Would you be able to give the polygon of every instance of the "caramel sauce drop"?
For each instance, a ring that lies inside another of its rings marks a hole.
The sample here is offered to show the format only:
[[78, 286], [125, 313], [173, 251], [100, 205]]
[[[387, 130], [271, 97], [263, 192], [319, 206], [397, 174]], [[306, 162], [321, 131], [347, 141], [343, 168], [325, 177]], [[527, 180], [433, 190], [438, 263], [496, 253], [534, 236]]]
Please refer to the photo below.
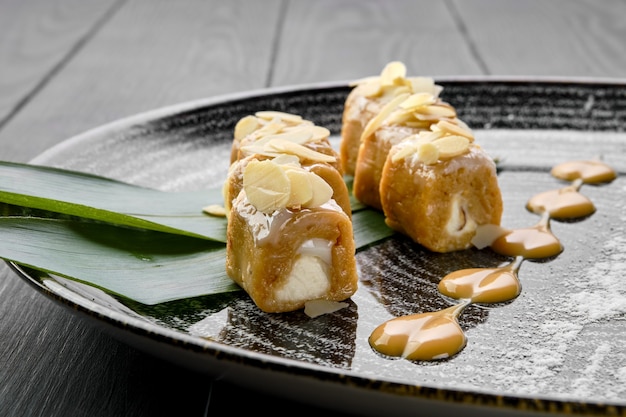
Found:
[[498, 268], [472, 268], [455, 271], [445, 276], [440, 282], [438, 288], [442, 294], [462, 301], [458, 304], [439, 311], [404, 316], [392, 319], [377, 327], [370, 335], [369, 342], [372, 348], [385, 355], [413, 360], [434, 360], [448, 358], [461, 351], [468, 341], [458, 322], [458, 316], [470, 303], [498, 303], [512, 300], [521, 293], [521, 285], [518, 278], [518, 270], [524, 259], [540, 259], [559, 255], [563, 249], [561, 242], [550, 230], [549, 224], [550, 218], [578, 218], [587, 216], [595, 212], [595, 205], [578, 191], [582, 184], [609, 182], [616, 178], [616, 172], [600, 161], [574, 161], [555, 166], [551, 172], [555, 177], [573, 182], [569, 186], [535, 195], [527, 203], [527, 210], [541, 215], [541, 220], [533, 227], [508, 230], [500, 228], [504, 233], [497, 235], [489, 246], [497, 253], [515, 258], [514, 262]]
[[455, 271], [445, 276], [439, 283], [438, 288], [441, 293], [455, 299], [467, 299], [474, 303], [497, 303], [509, 301], [517, 297], [521, 291], [521, 286], [518, 276], [519, 267], [524, 257], [518, 257], [515, 262], [509, 264], [501, 267], [493, 268], [472, 268]]
[[595, 207], [590, 199], [578, 192], [578, 188], [575, 184], [566, 187], [537, 194], [528, 201], [526, 208], [533, 213], [540, 214], [547, 212], [551, 218], [560, 219], [574, 219], [589, 216], [595, 212]]
[[378, 326], [371, 334], [369, 338], [369, 343], [372, 348], [383, 354], [394, 357], [400, 357], [410, 360], [427, 360], [444, 359], [454, 355], [465, 347], [467, 339], [457, 320], [458, 316], [467, 304], [459, 304], [440, 311], [408, 315], [392, 319]]
[[554, 177], [568, 181], [572, 181], [580, 178], [584, 183], [589, 184], [603, 183], [610, 182], [617, 177], [617, 173], [608, 165], [598, 160], [588, 160], [584, 161], [572, 161], [559, 164], [552, 168], [551, 173]]
[[513, 229], [494, 240], [490, 247], [496, 252], [502, 255], [515, 257], [520, 256], [526, 259], [540, 259], [555, 256], [562, 252], [563, 247], [560, 241], [551, 231], [549, 227], [549, 218], [546, 214], [545, 220], [540, 221], [536, 226], [525, 228]]

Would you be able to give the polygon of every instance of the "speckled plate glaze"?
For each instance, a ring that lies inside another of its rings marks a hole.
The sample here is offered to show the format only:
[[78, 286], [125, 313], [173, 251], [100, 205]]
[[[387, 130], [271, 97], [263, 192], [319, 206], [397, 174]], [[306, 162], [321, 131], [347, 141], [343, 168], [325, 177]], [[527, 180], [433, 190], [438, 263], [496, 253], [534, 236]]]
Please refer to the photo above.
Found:
[[[564, 186], [549, 174], [550, 167], [561, 162], [599, 157], [618, 171], [618, 178], [608, 185], [585, 186], [580, 190], [594, 202], [597, 212], [577, 222], [552, 222], [552, 230], [566, 248], [558, 257], [540, 262], [524, 261], [519, 273], [523, 291], [517, 299], [500, 305], [471, 305], [459, 318], [469, 340], [465, 349], [450, 359], [433, 362], [416, 362], [382, 357], [370, 348], [366, 339], [375, 327], [391, 317], [440, 309], [454, 303], [437, 292], [437, 282], [448, 273], [460, 268], [495, 266], [508, 260], [488, 250], [471, 250], [436, 255], [399, 236], [357, 252], [361, 286], [344, 310], [312, 319], [300, 311], [286, 314], [266, 314], [258, 310], [245, 293], [199, 298], [148, 306], [117, 298], [82, 284], [12, 265], [32, 285], [128, 343], [178, 363], [251, 388], [360, 415], [404, 415], [461, 412], [465, 415], [487, 415], [556, 413], [626, 415], [626, 179], [626, 83], [597, 80], [440, 79], [444, 99], [457, 108], [460, 118], [475, 130], [476, 139], [499, 163], [499, 180], [504, 199], [503, 227], [532, 226], [540, 219], [525, 209], [525, 202], [536, 193]], [[71, 138], [36, 158], [31, 162], [93, 173], [164, 190], [186, 190], [220, 186], [226, 174], [233, 127], [239, 118], [260, 110], [279, 110], [298, 114], [332, 130], [336, 142], [348, 83], [334, 83], [265, 90], [181, 104], [124, 119]]]

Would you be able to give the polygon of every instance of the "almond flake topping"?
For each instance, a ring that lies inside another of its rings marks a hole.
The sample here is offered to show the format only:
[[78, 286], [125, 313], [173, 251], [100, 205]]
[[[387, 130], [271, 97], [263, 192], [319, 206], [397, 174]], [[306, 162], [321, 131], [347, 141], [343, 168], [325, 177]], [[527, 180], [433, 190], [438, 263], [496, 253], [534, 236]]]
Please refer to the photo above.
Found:
[[377, 129], [381, 126], [387, 117], [397, 108], [399, 104], [403, 102], [410, 95], [405, 94], [397, 96], [383, 107], [376, 116], [371, 119], [367, 124], [364, 129], [361, 136], [361, 142], [370, 135]]
[[[443, 126], [449, 130], [454, 129], [456, 117], [456, 111], [453, 107], [439, 99], [431, 93], [422, 92], [411, 94], [402, 94], [397, 96], [386, 104], [375, 117], [370, 120], [362, 133], [361, 139], [362, 141], [377, 130], [382, 124], [395, 125], [402, 125], [420, 129], [428, 129], [434, 124], [441, 121], [449, 121], [450, 126]], [[471, 135], [470, 132], [462, 132], [466, 135]], [[458, 125], [456, 129], [461, 129]]]
[[251, 155], [256, 154], [271, 157], [277, 157], [283, 154], [288, 154], [296, 156], [301, 160], [308, 160], [316, 162], [336, 163], [336, 156], [326, 154], [318, 152], [300, 144], [278, 136], [276, 136], [270, 140], [259, 143], [255, 143], [241, 147], [241, 151], [247, 155]]
[[392, 98], [405, 93], [427, 92], [437, 97], [443, 88], [436, 84], [432, 78], [428, 77], [406, 77], [406, 68], [405, 64], [399, 61], [391, 61], [384, 67], [379, 76], [372, 76], [353, 81], [348, 84], [352, 87], [359, 87], [362, 95], [369, 98], [381, 97]]
[[212, 216], [221, 217], [226, 217], [226, 210], [224, 206], [216, 204], [212, 204], [207, 206], [203, 207], [202, 211], [207, 214]]
[[412, 135], [405, 139], [396, 146], [397, 152], [393, 153], [392, 160], [394, 162], [410, 157], [414, 160], [427, 165], [432, 165], [439, 161], [448, 160], [464, 154], [468, 152], [473, 141], [473, 135], [463, 127], [456, 125], [447, 121], [440, 121], [438, 124], [432, 125], [430, 131], [423, 131], [418, 134]]
[[281, 120], [286, 123], [291, 124], [297, 124], [302, 122], [305, 120], [299, 115], [276, 111], [259, 111], [255, 113], [256, 117], [270, 121], [277, 119]]
[[234, 140], [239, 141], [245, 137], [252, 133], [256, 130], [260, 128], [260, 123], [256, 117], [252, 116], [246, 116], [238, 121], [235, 127], [234, 132]]
[[297, 209], [318, 207], [331, 199], [334, 191], [329, 184], [317, 175], [291, 162], [284, 165], [276, 162], [286, 161], [279, 158], [272, 160], [252, 160], [246, 165], [243, 175], [243, 187], [248, 201], [260, 211], [266, 213], [270, 213], [283, 208]]
[[273, 157], [285, 152], [318, 162], [336, 163], [336, 156], [329, 155], [314, 151], [305, 145], [309, 143], [317, 143], [328, 139], [331, 133], [327, 128], [316, 125], [298, 115], [274, 111], [259, 111], [253, 116], [246, 116], [237, 123], [235, 130], [235, 139], [240, 142], [240, 151], [244, 156], [256, 154]]

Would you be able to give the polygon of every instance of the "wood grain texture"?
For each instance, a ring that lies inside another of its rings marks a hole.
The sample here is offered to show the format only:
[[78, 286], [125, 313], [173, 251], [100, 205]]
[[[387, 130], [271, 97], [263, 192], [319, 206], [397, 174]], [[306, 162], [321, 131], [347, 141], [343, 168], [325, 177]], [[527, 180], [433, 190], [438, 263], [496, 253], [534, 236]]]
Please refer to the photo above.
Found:
[[609, 77], [626, 78], [626, 55], [623, 50], [626, 37], [626, 2], [619, 0], [596, 1], [590, 0], [575, 1], [561, 0], [548, 1], [536, 0], [504, 0], [500, 1], [486, 0], [451, 0], [455, 11], [467, 34], [467, 39], [474, 49], [477, 57], [484, 63], [487, 75]]
[[[90, 41], [88, 46], [66, 63], [62, 71], [54, 76], [30, 103], [0, 131], [0, 156], [6, 160], [26, 161], [47, 148], [69, 137], [99, 125], [140, 112], [175, 103], [226, 93], [261, 88], [265, 86], [270, 66], [271, 50], [276, 32], [279, 2], [217, 1], [186, 0], [177, 2], [140, 0], [125, 4]], [[17, 138], [28, 138], [30, 146], [26, 148]]]
[[211, 381], [207, 377], [177, 367], [169, 362], [146, 355], [112, 338], [89, 322], [41, 295], [14, 274], [4, 262], [0, 266], [0, 335], [0, 416], [67, 416], [160, 415], [162, 411], [174, 415], [180, 409], [180, 398], [184, 398], [191, 416], [201, 416], [206, 406]]
[[79, 49], [81, 43], [91, 35], [91, 31], [99, 25], [116, 6], [117, 0], [95, 1], [67, 0], [41, 1], [25, 1], [4, 0], [0, 2], [0, 126], [17, 111], [44, 85], [48, 78], [61, 69], [65, 60]]
[[480, 75], [481, 71], [446, 3], [423, 0], [366, 1], [334, 0], [324, 0], [311, 2], [291, 1], [288, 5], [271, 85], [284, 85], [335, 80], [350, 80], [380, 73], [386, 63], [393, 60], [404, 61], [411, 75], [439, 76], [444, 75]]

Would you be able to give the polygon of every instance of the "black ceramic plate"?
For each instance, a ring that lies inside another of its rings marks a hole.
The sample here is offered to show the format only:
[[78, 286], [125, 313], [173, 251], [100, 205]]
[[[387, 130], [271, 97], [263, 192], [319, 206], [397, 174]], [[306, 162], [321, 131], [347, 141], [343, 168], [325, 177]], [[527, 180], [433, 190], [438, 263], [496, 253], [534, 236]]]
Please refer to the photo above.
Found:
[[[460, 117], [475, 130], [476, 140], [500, 163], [499, 179], [504, 198], [503, 227], [533, 226], [539, 218], [524, 208], [531, 195], [565, 185], [548, 174], [551, 167], [560, 162], [600, 157], [621, 175], [609, 185], [585, 186], [580, 190], [597, 205], [594, 215], [576, 222], [552, 222], [552, 229], [566, 249], [556, 258], [541, 262], [524, 261], [519, 273], [523, 293], [514, 301], [499, 305], [471, 305], [459, 318], [469, 340], [465, 349], [450, 359], [433, 362], [416, 362], [385, 358], [373, 351], [366, 342], [371, 331], [385, 320], [400, 315], [438, 310], [453, 303], [437, 292], [437, 282], [449, 272], [461, 268], [495, 266], [508, 260], [487, 250], [471, 250], [436, 255], [399, 236], [357, 253], [361, 285], [345, 310], [312, 319], [300, 311], [286, 314], [266, 314], [258, 310], [245, 293], [200, 298], [149, 306], [128, 302], [81, 284], [17, 267], [22, 276], [42, 291], [103, 326], [124, 341], [168, 359], [254, 389], [270, 390], [276, 395], [325, 404], [334, 409], [364, 415], [407, 415], [422, 412], [462, 412], [466, 415], [500, 414], [514, 410], [533, 415], [544, 412], [626, 414], [626, 233], [626, 84], [585, 80], [441, 80], [444, 99], [457, 108]], [[178, 105], [122, 120], [71, 139], [37, 157], [33, 163], [69, 168], [165, 190], [186, 190], [220, 186], [225, 177], [233, 128], [238, 119], [259, 110], [279, 110], [298, 114], [332, 130], [336, 142], [348, 88], [344, 83], [262, 91]]]

